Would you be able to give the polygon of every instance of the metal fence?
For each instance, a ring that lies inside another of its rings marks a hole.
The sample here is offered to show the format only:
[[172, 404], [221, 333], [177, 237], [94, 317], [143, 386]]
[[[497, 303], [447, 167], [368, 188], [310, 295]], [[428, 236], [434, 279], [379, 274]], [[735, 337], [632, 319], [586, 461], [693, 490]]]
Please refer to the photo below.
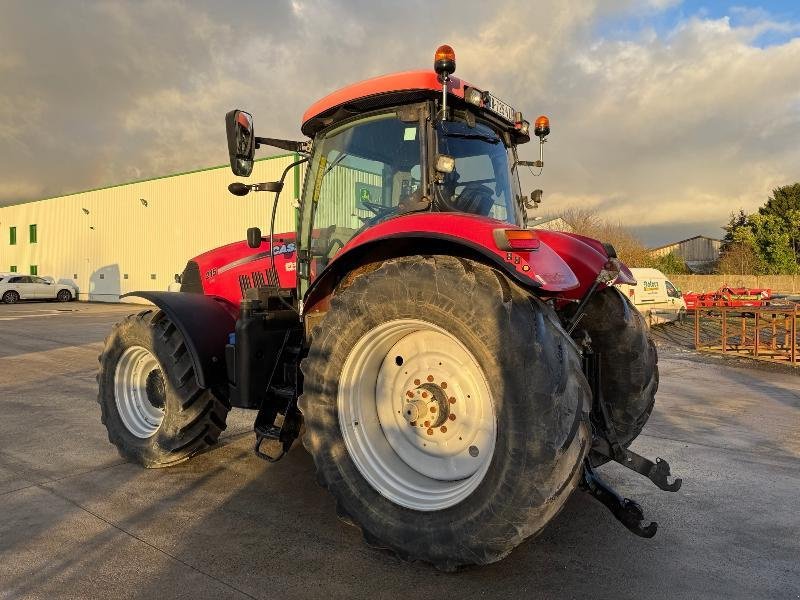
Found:
[[798, 322], [800, 315], [800, 306], [778, 307], [741, 308], [719, 307], [699, 309], [695, 311], [695, 348], [699, 351], [741, 356], [796, 366], [800, 366], [800, 328]]

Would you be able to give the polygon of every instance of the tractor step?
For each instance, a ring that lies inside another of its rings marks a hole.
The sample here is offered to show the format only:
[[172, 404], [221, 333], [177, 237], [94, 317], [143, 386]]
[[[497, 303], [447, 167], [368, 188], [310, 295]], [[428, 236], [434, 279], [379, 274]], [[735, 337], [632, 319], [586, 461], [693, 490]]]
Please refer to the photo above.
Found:
[[[282, 458], [288, 449], [284, 447], [285, 445], [281, 439], [282, 426], [274, 425], [267, 426], [256, 424], [254, 430], [256, 437], [254, 452], [258, 457], [270, 462], [276, 462]], [[273, 455], [262, 450], [262, 446], [265, 442], [277, 442], [272, 446], [278, 446], [277, 450]]]

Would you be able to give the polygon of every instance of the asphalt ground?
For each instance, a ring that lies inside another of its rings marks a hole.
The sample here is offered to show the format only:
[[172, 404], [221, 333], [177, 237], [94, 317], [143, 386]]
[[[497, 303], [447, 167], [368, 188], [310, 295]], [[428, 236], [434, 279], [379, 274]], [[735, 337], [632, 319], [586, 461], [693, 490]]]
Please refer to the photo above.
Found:
[[366, 546], [357, 530], [337, 520], [333, 500], [316, 483], [311, 459], [298, 443], [281, 463], [268, 464], [252, 455], [251, 414], [235, 410], [219, 446], [185, 463], [164, 470], [145, 470], [122, 461], [108, 442], [95, 399], [96, 359], [110, 325], [138, 307], [74, 303], [0, 305], [0, 598], [478, 598], [800, 598], [800, 375], [744, 368], [661, 345], [661, 384], [653, 416], [633, 448], [650, 457], [664, 456], [684, 482], [678, 494], [663, 493], [646, 480], [611, 464], [601, 471], [621, 492], [643, 504], [646, 516], [660, 523], [657, 536], [649, 541], [632, 536], [597, 502], [579, 491], [539, 537], [525, 543], [500, 563], [447, 575], [422, 564], [407, 564], [390, 554]]

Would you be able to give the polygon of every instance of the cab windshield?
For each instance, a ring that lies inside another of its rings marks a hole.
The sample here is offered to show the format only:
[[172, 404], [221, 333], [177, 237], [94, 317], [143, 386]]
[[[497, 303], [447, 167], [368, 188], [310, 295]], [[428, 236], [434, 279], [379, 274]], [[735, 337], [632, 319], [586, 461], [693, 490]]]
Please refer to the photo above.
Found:
[[454, 157], [455, 167], [451, 173], [440, 174], [440, 181], [435, 194], [436, 210], [455, 211], [481, 215], [516, 224], [518, 220], [517, 187], [509, 167], [509, 151], [497, 133], [488, 126], [479, 122], [471, 126], [463, 121], [444, 121], [436, 125], [437, 149], [439, 154]]

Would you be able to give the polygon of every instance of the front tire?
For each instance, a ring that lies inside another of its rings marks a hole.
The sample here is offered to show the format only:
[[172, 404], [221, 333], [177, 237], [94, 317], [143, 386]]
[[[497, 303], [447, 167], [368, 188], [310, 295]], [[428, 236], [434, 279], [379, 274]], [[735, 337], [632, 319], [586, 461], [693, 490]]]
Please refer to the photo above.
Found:
[[427, 560], [443, 570], [500, 560], [526, 538], [540, 531], [559, 511], [579, 480], [581, 463], [589, 449], [588, 415], [590, 395], [574, 343], [565, 335], [551, 309], [510, 283], [503, 275], [482, 264], [450, 257], [437, 256], [392, 259], [337, 293], [321, 326], [314, 331], [308, 357], [303, 361], [304, 387], [299, 403], [305, 420], [304, 444], [314, 459], [320, 481], [335, 496], [340, 515], [358, 524], [369, 542], [389, 548], [408, 560]]
[[72, 295], [70, 291], [66, 289], [61, 289], [57, 294], [56, 299], [60, 302], [68, 302], [72, 300]]
[[[617, 288], [609, 287], [595, 294], [587, 304], [585, 314], [579, 326], [587, 331], [591, 338], [593, 349], [601, 354], [602, 384], [603, 395], [610, 408], [610, 416], [619, 442], [626, 447], [640, 434], [653, 410], [659, 379], [657, 351], [643, 316]], [[595, 465], [607, 461], [605, 457], [593, 453], [592, 458]]]
[[182, 461], [214, 444], [225, 427], [229, 405], [209, 390], [198, 387], [191, 359], [182, 336], [174, 324], [159, 310], [146, 310], [115, 325], [99, 358], [100, 366], [97, 378], [99, 386], [98, 399], [101, 409], [101, 421], [107, 428], [109, 440], [124, 458], [148, 468], [168, 466]]

